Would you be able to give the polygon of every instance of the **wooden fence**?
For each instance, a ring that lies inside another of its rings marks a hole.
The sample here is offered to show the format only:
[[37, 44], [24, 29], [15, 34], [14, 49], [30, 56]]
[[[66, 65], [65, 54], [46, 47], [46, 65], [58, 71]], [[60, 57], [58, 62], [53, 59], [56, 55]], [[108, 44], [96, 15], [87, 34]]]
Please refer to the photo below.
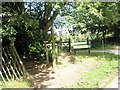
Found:
[[9, 46], [3, 47], [2, 49], [2, 53], [0, 65], [1, 66], [0, 75], [0, 81], [6, 82], [9, 81], [17, 79], [20, 79], [22, 77], [26, 77], [27, 75], [27, 73], [23, 64], [17, 52], [15, 47], [13, 46], [15, 45], [11, 45]]

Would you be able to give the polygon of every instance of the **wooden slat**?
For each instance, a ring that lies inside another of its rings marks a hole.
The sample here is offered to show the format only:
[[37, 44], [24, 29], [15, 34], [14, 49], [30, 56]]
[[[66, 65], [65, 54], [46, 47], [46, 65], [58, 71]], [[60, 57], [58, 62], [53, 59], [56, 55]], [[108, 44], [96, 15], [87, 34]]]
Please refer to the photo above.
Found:
[[6, 82], [3, 76], [1, 71], [0, 70], [0, 75], [1, 77], [0, 78], [2, 78], [3, 82]]
[[12, 76], [10, 72], [10, 70], [6, 64], [4, 58], [2, 57], [3, 64], [4, 64], [10, 77], [11, 79], [12, 77]]
[[[52, 44], [47, 44], [47, 46], [52, 46]], [[56, 47], [58, 44], [55, 44]]]
[[89, 48], [91, 46], [89, 45], [81, 45], [79, 46], [73, 46], [74, 49], [86, 48]]
[[16, 55], [21, 66], [23, 70], [25, 76], [25, 78], [28, 74], [20, 58], [20, 57], [17, 52], [14, 46], [12, 46], [13, 50], [14, 50], [15, 54]]
[[71, 45], [76, 45], [83, 44], [87, 44], [87, 42], [74, 42], [76, 43], [71, 43]]
[[[13, 58], [16, 63], [17, 68], [18, 66], [18, 70], [23, 76], [23, 70], [22, 72], [21, 66], [18, 60], [16, 55], [15, 54], [14, 49], [12, 49], [11, 45], [10, 48], [10, 52]], [[21, 78], [21, 75], [20, 76]]]
[[[13, 75], [17, 78], [18, 78], [16, 73], [15, 72], [15, 71], [12, 65], [11, 61], [8, 56], [7, 53], [6, 54], [4, 47], [3, 49], [3, 53], [5, 56], [6, 57], [6, 61], [8, 61], [10, 66], [11, 71], [12, 69]], [[13, 77], [13, 79], [14, 79], [14, 78]]]
[[16, 68], [16, 63], [13, 59], [8, 47], [7, 48], [7, 52], [9, 56], [11, 61], [12, 61], [13, 67], [16, 71], [15, 73], [19, 74], [18, 75], [19, 78], [20, 76], [20, 74], [17, 67]]
[[7, 47], [2, 48], [2, 54], [5, 56], [1, 58], [1, 59], [3, 63], [2, 65], [0, 62], [0, 64], [2, 68], [2, 70], [5, 75], [3, 77], [1, 70], [0, 73], [0, 77], [3, 82], [6, 82], [11, 80], [12, 79], [19, 79], [23, 74], [23, 76], [28, 74], [25, 73], [27, 73], [19, 56], [15, 48], [14, 49], [14, 45], [13, 47], [9, 46], [10, 47], [5, 46]]
[[2, 69], [5, 74], [6, 77], [9, 82], [10, 80], [6, 71], [4, 66], [3, 65], [2, 63], [1, 67], [2, 65]]

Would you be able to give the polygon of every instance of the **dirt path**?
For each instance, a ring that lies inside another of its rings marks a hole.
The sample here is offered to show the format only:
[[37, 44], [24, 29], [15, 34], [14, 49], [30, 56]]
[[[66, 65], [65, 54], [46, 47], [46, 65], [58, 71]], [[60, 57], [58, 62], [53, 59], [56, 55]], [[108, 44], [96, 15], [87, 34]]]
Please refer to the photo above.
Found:
[[118, 88], [118, 77], [116, 77], [110, 84], [105, 87], [107, 88]]
[[[85, 72], [87, 72], [94, 68], [97, 68], [95, 67], [100, 65], [92, 65], [92, 67], [88, 68], [85, 67], [87, 66], [82, 66], [81, 67], [80, 62], [75, 64], [72, 64], [68, 63], [69, 57], [69, 56], [74, 53], [70, 53], [70, 54], [60, 56], [63, 57], [60, 59], [64, 60], [65, 64], [64, 65], [68, 64], [67, 65], [67, 66], [58, 65], [56, 68], [45, 68], [44, 65], [38, 65], [40, 64], [36, 61], [31, 61], [24, 63], [26, 67], [29, 74], [29, 75], [28, 79], [32, 81], [31, 84], [32, 82], [31, 87], [34, 88], [60, 88], [64, 86], [68, 86], [74, 83], [79, 80], [81, 76], [85, 74]], [[107, 52], [110, 52], [108, 49]], [[97, 51], [94, 50], [96, 53], [98, 50]]]
[[[114, 46], [116, 47], [112, 47], [115, 49], [102, 50], [91, 50], [91, 52], [100, 52], [113, 53], [117, 55], [120, 55], [120, 46]], [[105, 87], [108, 88], [118, 88], [118, 84], [120, 85], [120, 83], [118, 83], [118, 77], [118, 75], [110, 84]], [[88, 50], [83, 50], [85, 51], [81, 50], [83, 51], [81, 52], [86, 52]], [[120, 78], [119, 79], [120, 82]], [[119, 76], [120, 77], [120, 74]]]
[[[90, 52], [100, 52], [113, 53], [117, 55], [120, 55], [120, 50], [116, 50], [115, 48], [115, 50], [109, 49], [107, 50], [90, 50]], [[83, 52], [87, 52], [87, 50], [81, 50], [82, 53]], [[78, 51], [76, 52], [80, 52], [80, 51]]]
[[28, 79], [32, 81], [31, 83], [33, 84], [31, 84], [32, 86], [30, 87], [35, 88], [60, 88], [64, 86], [68, 86], [75, 83], [75, 82], [79, 80], [81, 76], [85, 74], [85, 72], [91, 71], [90, 70], [95, 68], [99, 66], [98, 64], [100, 63], [96, 64], [98, 65], [92, 65], [92, 66], [88, 68], [85, 66], [80, 65], [81, 63], [82, 62], [78, 62], [75, 64], [68, 63], [69, 57], [70, 54], [68, 55], [61, 56], [63, 59], [66, 65], [67, 63], [67, 66], [58, 65], [56, 68], [42, 68], [42, 66], [37, 63], [39, 62], [32, 61], [27, 63], [23, 63], [27, 65], [25, 65], [29, 74], [30, 75]]
[[[47, 87], [50, 88], [58, 88], [69, 85], [73, 83], [80, 78], [80, 75], [81, 77], [84, 73], [85, 72], [89, 71], [84, 69], [86, 68], [79, 66], [81, 65], [76, 64], [74, 65], [70, 64], [72, 65], [68, 65], [70, 66], [68, 67], [63, 70], [58, 69], [58, 71], [56, 68], [55, 73], [55, 74], [50, 75], [56, 78], [55, 79], [47, 81], [47, 82], [44, 83], [47, 85], [51, 85]], [[78, 69], [82, 69], [86, 71], [81, 71]]]

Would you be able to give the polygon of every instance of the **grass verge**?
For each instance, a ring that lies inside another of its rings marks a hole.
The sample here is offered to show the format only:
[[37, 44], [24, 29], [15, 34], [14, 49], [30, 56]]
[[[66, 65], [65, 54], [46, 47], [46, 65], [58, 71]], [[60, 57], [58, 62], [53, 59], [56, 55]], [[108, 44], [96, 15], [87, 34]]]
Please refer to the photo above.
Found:
[[[93, 65], [97, 65], [99, 66], [95, 67], [91, 70], [87, 72], [81, 77], [80, 78], [80, 79], [73, 84], [69, 86], [66, 87], [82, 88], [98, 88], [100, 87], [102, 83], [106, 83], [103, 85], [105, 86], [111, 82], [109, 81], [112, 81], [115, 76], [114, 73], [118, 72], [118, 59], [120, 59], [117, 55], [112, 54], [108, 53], [105, 53], [103, 56], [103, 53], [93, 53], [89, 54], [86, 52], [79, 52], [81, 53], [77, 53], [79, 54], [75, 56], [78, 58], [77, 61], [81, 60], [83, 62], [80, 64], [86, 66], [86, 68], [90, 68]], [[108, 78], [108, 81], [104, 82], [103, 81], [107, 78]]]
[[3, 88], [28, 88], [30, 85], [30, 81], [18, 80], [14, 80], [14, 81], [3, 83], [2, 82], [0, 86], [1, 90]]
[[96, 46], [98, 45], [96, 45], [91, 48], [91, 50], [102, 50], [104, 48], [104, 50], [111, 49], [115, 49], [113, 47], [118, 45], [116, 44], [104, 44], [104, 47], [101, 45]]

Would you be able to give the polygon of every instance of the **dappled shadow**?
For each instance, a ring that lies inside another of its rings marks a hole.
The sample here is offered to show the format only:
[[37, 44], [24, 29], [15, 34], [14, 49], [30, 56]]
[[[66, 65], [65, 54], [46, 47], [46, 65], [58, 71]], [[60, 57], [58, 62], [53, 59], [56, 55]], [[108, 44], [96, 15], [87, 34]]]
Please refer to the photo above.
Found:
[[66, 53], [60, 56], [63, 58], [63, 59], [67, 57], [68, 56], [75, 55], [75, 53], [73, 52], [70, 52]]
[[50, 74], [53, 73], [54, 73], [54, 71], [44, 64], [39, 64], [39, 61], [27, 61], [25, 62], [24, 60], [24, 66], [25, 66], [27, 71], [29, 75], [28, 79], [31, 83], [31, 87], [34, 88], [45, 88], [49, 86], [48, 84], [44, 85], [46, 84], [43, 82], [48, 81], [55, 78], [53, 77], [51, 77]]

